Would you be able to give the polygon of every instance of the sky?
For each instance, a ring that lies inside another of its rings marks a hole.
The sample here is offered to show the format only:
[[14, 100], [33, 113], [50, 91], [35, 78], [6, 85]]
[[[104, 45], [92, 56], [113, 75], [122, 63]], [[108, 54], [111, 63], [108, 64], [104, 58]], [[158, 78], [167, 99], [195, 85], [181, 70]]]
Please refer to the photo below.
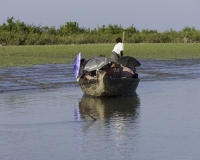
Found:
[[77, 22], [80, 27], [88, 28], [92, 29], [100, 27], [103, 25], [108, 26], [109, 24], [121, 26], [125, 29], [133, 25], [137, 29], [141, 31], [143, 29], [156, 30], [160, 32], [166, 31], [172, 29], [177, 31], [181, 31], [185, 27], [194, 27], [200, 31], [200, 22], [199, 18], [200, 12], [199, 5], [200, 7], [200, 0], [120, 0], [52, 0], [0, 0], [0, 25], [7, 22], [7, 18], [14, 17], [14, 21], [18, 20], [27, 24], [32, 24], [36, 26], [43, 26], [54, 27], [58, 29], [61, 25], [65, 25], [67, 21], [68, 22]]

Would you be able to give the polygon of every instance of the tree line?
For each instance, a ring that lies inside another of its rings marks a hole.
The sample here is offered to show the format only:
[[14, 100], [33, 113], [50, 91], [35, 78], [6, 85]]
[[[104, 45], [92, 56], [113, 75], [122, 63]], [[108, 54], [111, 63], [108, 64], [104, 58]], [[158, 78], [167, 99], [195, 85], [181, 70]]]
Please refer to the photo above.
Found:
[[170, 28], [170, 29], [163, 32], [159, 32], [155, 30], [144, 29], [140, 31], [134, 27], [134, 25], [124, 29], [121, 25], [114, 25], [110, 24], [107, 26], [103, 25], [103, 26], [92, 29], [81, 27], [80, 28], [78, 22], [67, 22], [63, 25], [62, 25], [57, 29], [54, 27], [42, 26], [38, 26], [27, 24], [18, 20], [14, 20], [13, 16], [12, 18], [7, 18], [7, 22], [0, 25], [0, 44], [11, 45], [44, 45], [67, 44], [84, 44], [111, 43], [115, 43], [115, 39], [118, 37], [122, 37], [123, 32], [126, 34], [124, 39], [126, 43], [171, 43], [196, 42], [196, 43], [200, 42], [200, 30], [198, 30], [193, 27], [188, 27], [188, 26], [184, 28], [180, 31], [176, 31]]

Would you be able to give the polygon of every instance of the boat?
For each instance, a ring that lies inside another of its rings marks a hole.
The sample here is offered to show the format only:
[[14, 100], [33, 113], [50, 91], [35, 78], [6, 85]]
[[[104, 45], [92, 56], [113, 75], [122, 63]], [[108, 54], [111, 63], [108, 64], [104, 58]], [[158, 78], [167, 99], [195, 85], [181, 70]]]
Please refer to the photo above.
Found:
[[92, 96], [100, 97], [109, 96], [124, 96], [131, 95], [135, 94], [140, 80], [139, 78], [112, 78], [103, 70], [98, 70], [97, 73], [96, 78], [90, 79], [84, 78], [82, 79], [78, 82], [84, 94]]

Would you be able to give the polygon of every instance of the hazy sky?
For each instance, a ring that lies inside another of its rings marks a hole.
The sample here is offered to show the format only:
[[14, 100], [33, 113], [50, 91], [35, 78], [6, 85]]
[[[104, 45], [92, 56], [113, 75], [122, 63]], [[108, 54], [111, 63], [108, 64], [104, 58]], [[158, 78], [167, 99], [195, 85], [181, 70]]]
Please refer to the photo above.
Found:
[[67, 22], [77, 22], [79, 25], [79, 27], [83, 27], [93, 29], [103, 25], [108, 26], [109, 24], [116, 25], [122, 25], [123, 28], [127, 28], [133, 25], [139, 30], [146, 29], [150, 29], [157, 30], [162, 32], [171, 28], [177, 31], [179, 31], [187, 26], [194, 27], [200, 31], [200, 22], [199, 18], [200, 12], [200, 0], [120, 0], [59, 0], [0, 0], [0, 22], [1, 26], [6, 21], [8, 17], [14, 17], [15, 20], [19, 20], [27, 24], [31, 24], [45, 26], [54, 26], [58, 28], [63, 25]]

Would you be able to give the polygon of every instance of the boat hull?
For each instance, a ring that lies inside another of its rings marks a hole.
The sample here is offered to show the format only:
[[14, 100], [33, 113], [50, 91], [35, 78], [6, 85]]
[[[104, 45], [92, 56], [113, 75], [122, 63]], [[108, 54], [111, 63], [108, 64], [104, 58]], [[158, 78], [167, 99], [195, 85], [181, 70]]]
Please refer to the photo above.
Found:
[[107, 75], [105, 71], [99, 70], [97, 74], [97, 79], [93, 79], [89, 80], [86, 79], [79, 81], [79, 84], [84, 94], [92, 96], [124, 96], [128, 95], [135, 94], [136, 90], [140, 80], [139, 78], [111, 78]]

